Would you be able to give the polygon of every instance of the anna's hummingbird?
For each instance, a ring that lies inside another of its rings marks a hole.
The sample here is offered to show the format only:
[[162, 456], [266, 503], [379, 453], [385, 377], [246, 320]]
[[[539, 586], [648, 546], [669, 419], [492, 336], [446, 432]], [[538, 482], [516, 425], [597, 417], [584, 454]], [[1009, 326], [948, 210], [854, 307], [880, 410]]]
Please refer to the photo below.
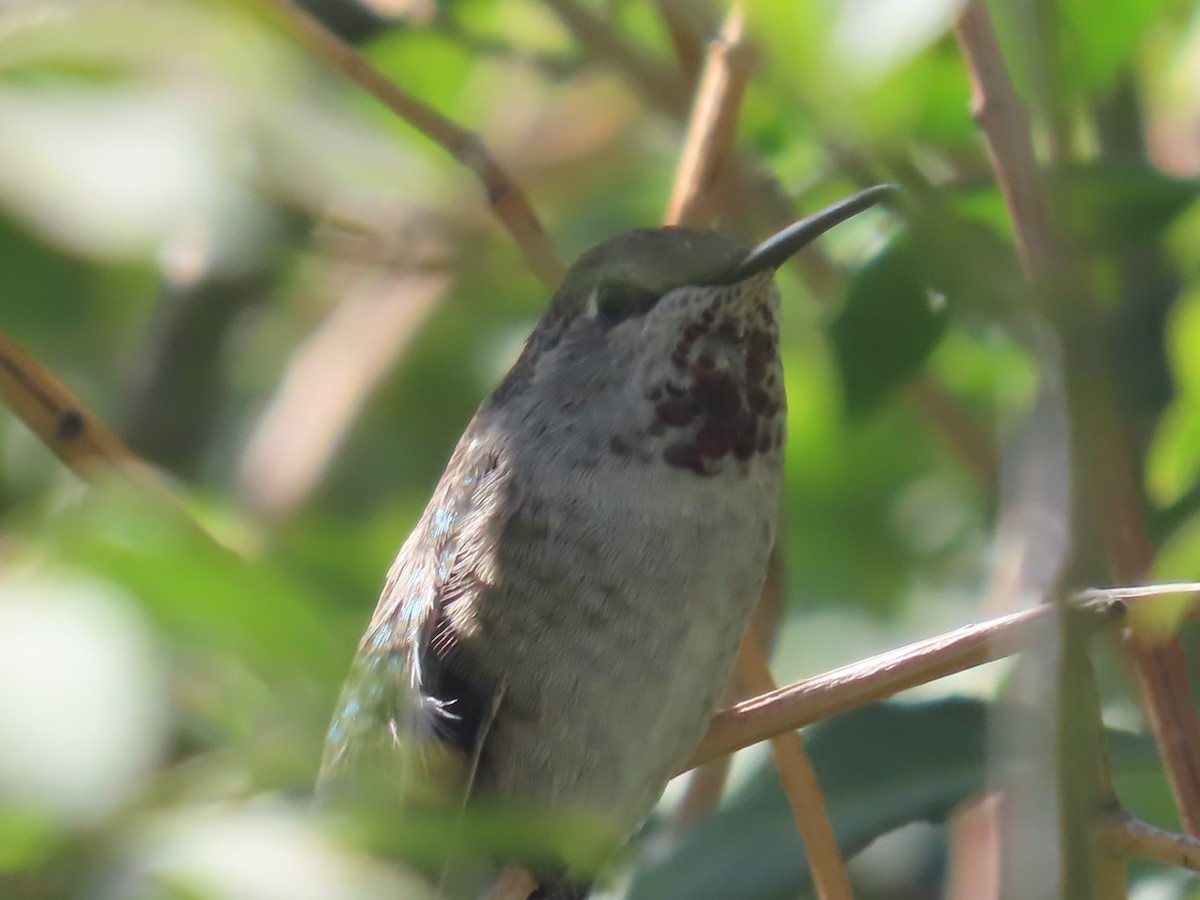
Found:
[[[687, 228], [640, 229], [612, 238], [583, 255], [566, 274], [512, 369], [468, 424], [423, 515], [398, 553], [360, 647], [328, 735], [321, 782], [339, 781], [363, 771], [398, 784], [406, 803], [445, 793], [448, 778], [461, 800], [498, 802], [532, 810], [575, 812], [590, 817], [622, 842], [636, 830], [701, 737], [727, 680], [742, 633], [762, 587], [775, 534], [785, 434], [785, 396], [778, 346], [778, 297], [773, 270], [823, 231], [878, 202], [887, 188], [872, 188], [786, 229], [752, 250], [713, 231]], [[565, 869], [546, 874], [536, 897], [571, 898], [587, 894]]]

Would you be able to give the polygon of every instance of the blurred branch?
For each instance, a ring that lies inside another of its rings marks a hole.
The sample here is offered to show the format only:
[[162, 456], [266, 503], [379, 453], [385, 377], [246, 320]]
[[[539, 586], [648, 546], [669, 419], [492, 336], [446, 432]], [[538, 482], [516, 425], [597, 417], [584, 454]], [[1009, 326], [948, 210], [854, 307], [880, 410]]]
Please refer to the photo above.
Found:
[[1098, 826], [1098, 838], [1103, 848], [1111, 853], [1129, 857], [1136, 857], [1200, 872], [1200, 840], [1192, 836], [1164, 830], [1149, 824], [1122, 810], [1103, 816]]
[[[951, 631], [794, 683], [740, 703], [715, 715], [707, 732], [682, 771], [788, 731], [895, 694], [903, 690], [1021, 652], [1034, 644], [1049, 629], [1057, 627], [1058, 609], [1052, 605], [1044, 605]], [[1125, 622], [1128, 606], [1164, 596], [1200, 593], [1200, 583], [1180, 583], [1087, 591], [1068, 600], [1101, 623]]]
[[685, 0], [657, 0], [656, 4], [661, 19], [669, 34], [677, 61], [685, 79], [690, 83], [694, 82], [698, 77], [705, 58], [705, 46], [701, 35], [708, 33], [708, 29], [697, 25], [695, 17], [702, 15], [704, 11], [699, 4]]
[[211, 441], [228, 388], [227, 363], [222, 352], [245, 312], [264, 302], [290, 254], [290, 239], [307, 229], [307, 218], [286, 211], [262, 197], [258, 201], [260, 232], [247, 234], [238, 217], [214, 212], [195, 216], [166, 235], [159, 265], [160, 284], [145, 343], [137, 351], [119, 428], [132, 450], [151, 463], [186, 478], [197, 470]]
[[640, 95], [660, 109], [678, 118], [685, 116], [689, 106], [690, 82], [668, 67], [633, 50], [613, 30], [609, 25], [584, 6], [572, 0], [544, 0], [545, 4], [556, 14], [579, 43], [596, 59], [611, 63], [632, 82]]
[[[818, 896], [823, 900], [850, 900], [853, 895], [828, 815], [826, 805], [810, 759], [797, 732], [789, 730], [771, 737], [772, 755], [805, 845]], [[736, 670], [738, 680], [751, 692], [765, 694], [776, 689], [763, 649], [751, 631], [744, 636], [737, 659]]]
[[[1145, 531], [1140, 493], [1113, 401], [1104, 364], [1096, 359], [1098, 347], [1087, 322], [1089, 309], [1074, 309], [1075, 321], [1067, 321], [1062, 303], [1052, 306], [1069, 363], [1067, 370], [1078, 439], [1074, 442], [1089, 489], [1086, 494], [1112, 576], [1118, 581], [1134, 582], [1145, 577], [1153, 564], [1153, 551]], [[1020, 259], [1035, 288], [1066, 287], [1081, 300], [1079, 267], [1068, 265], [1052, 242], [1040, 191], [1027, 114], [1009, 79], [985, 5], [979, 0], [968, 0], [954, 28], [972, 80], [974, 112], [986, 136], [994, 170], [1012, 217]], [[1190, 834], [1200, 834], [1200, 715], [1191, 692], [1184, 649], [1175, 638], [1153, 646], [1129, 632], [1126, 643], [1133, 660], [1143, 704], [1160, 749], [1182, 822]]]
[[710, 43], [703, 74], [698, 86], [686, 138], [664, 224], [696, 226], [710, 220], [720, 205], [720, 196], [729, 186], [729, 170], [734, 154], [741, 101], [757, 60], [757, 52], [744, 38], [744, 11], [740, 2], [734, 2], [719, 37]]
[[[967, 0], [954, 27], [971, 80], [973, 113], [986, 138], [991, 164], [1012, 219], [1019, 261], [1035, 294], [1048, 301], [1058, 335], [1042, 337], [1042, 404], [1051, 415], [1053, 431], [1063, 430], [1068, 459], [1077, 461], [1075, 469], [1094, 477], [1097, 457], [1108, 453], [1108, 438], [1122, 439], [1122, 434], [1102, 434], [1088, 427], [1091, 410], [1105, 403], [1095, 403], [1087, 394], [1096, 387], [1086, 363], [1096, 349], [1067, 323], [1067, 314], [1086, 315], [1080, 303], [1066, 304], [1067, 297], [1082, 301], [1086, 279], [1079, 266], [1056, 244], [1047, 220], [1038, 166], [1034, 154], [1028, 113], [1014, 90], [984, 0]], [[1089, 837], [1096, 806], [1112, 800], [1112, 786], [1098, 737], [1101, 721], [1090, 662], [1080, 637], [1071, 626], [1072, 610], [1063, 607], [1055, 679], [1057, 710], [1056, 746], [1059, 840], [1059, 890], [1066, 896], [1125, 897], [1127, 878], [1123, 864], [1095, 852]], [[1097, 491], [1121, 493], [1129, 472], [1109, 472], [1117, 481], [1092, 485]], [[1155, 729], [1169, 772], [1177, 766], [1168, 746], [1169, 736]], [[1156, 689], [1142, 692], [1154, 720], [1159, 702]], [[1066, 506], [1070, 510], [1087, 507], [1086, 490]], [[1151, 559], [1147, 553], [1145, 565], [1128, 574], [1131, 580], [1145, 577]], [[1127, 577], [1110, 555], [1110, 569], [1119, 581]], [[1189, 802], [1179, 791], [1175, 794], [1182, 806]], [[1065, 386], [1066, 397], [1055, 399]], [[1107, 448], [1098, 455], [1093, 447]]]
[[538, 888], [537, 882], [530, 873], [523, 869], [511, 868], [502, 872], [488, 887], [478, 900], [527, 900]]
[[240, 276], [204, 275], [186, 284], [165, 277], [161, 284], [145, 342], [137, 353], [129, 393], [119, 427], [132, 448], [146, 459], [183, 478], [195, 473], [209, 444], [226, 391], [226, 375], [221, 350], [242, 312], [262, 302], [268, 291], [268, 281], [258, 272]]
[[340, 441], [371, 393], [409, 344], [416, 331], [446, 294], [452, 279], [446, 270], [422, 264], [449, 251], [435, 236], [438, 230], [428, 218], [420, 215], [402, 229], [400, 239], [413, 257], [413, 247], [421, 258], [408, 258], [398, 268], [373, 266], [351, 286], [327, 285], [329, 293], [342, 296], [318, 328], [292, 353], [285, 378], [261, 416], [242, 456], [239, 477], [240, 490], [258, 514], [277, 519], [286, 516], [310, 495]]
[[522, 189], [492, 157], [478, 135], [465, 129], [407, 93], [390, 81], [361, 54], [340, 39], [292, 0], [252, 0], [258, 4], [279, 11], [295, 25], [304, 43], [310, 51], [337, 69], [479, 177], [492, 210], [516, 241], [533, 273], [550, 289], [557, 287], [564, 270], [551, 241], [541, 225]]
[[[732, 755], [721, 755], [698, 765], [689, 772], [687, 786], [677, 808], [674, 812], [672, 824], [677, 828], [687, 828], [713, 811], [717, 806], [724, 792], [732, 760]], [[737, 695], [732, 693], [732, 684], [724, 702], [732, 704], [737, 701]]]
[[1040, 189], [1037, 161], [1034, 156], [1028, 113], [1012, 86], [985, 4], [976, 0], [967, 0], [955, 26], [955, 33], [966, 63], [972, 89], [972, 113], [984, 134], [992, 167], [1012, 218], [1018, 254], [1027, 276], [1038, 285], [1053, 274], [1053, 260], [1045, 211]]
[[52, 373], [14, 340], [0, 331], [0, 395], [20, 420], [74, 472], [86, 481], [93, 482], [114, 474], [181, 513], [183, 505], [151, 468], [144, 463]]
[[[737, 128], [742, 98], [758, 54], [743, 39], [744, 11], [740, 2], [734, 0], [719, 37], [709, 44], [704, 71], [697, 87], [690, 120], [664, 224], [696, 227], [708, 224], [721, 208], [729, 183], [729, 164], [736, 151]], [[802, 835], [809, 850], [818, 891], [825, 898], [850, 897], [849, 887], [816, 779], [798, 736], [784, 735], [772, 740], [775, 762]], [[768, 562], [768, 574], [752, 625], [746, 630], [738, 655], [737, 670], [726, 692], [733, 700], [740, 696], [737, 683], [750, 693], [773, 690], [774, 686], [763, 648], [771, 644], [779, 615], [761, 615], [771, 605], [778, 607], [782, 592], [782, 557], [773, 551]], [[728, 760], [718, 758], [694, 773], [679, 809], [679, 823], [687, 823], [717, 804], [728, 772]], [[761, 639], [755, 626], [763, 626]]]
[[1058, 637], [1057, 676], [1054, 683], [1055, 715], [1058, 726], [1055, 758], [1058, 778], [1059, 817], [1058, 827], [1062, 858], [1058, 882], [1061, 896], [1102, 900], [1128, 897], [1128, 874], [1125, 859], [1097, 851], [1094, 839], [1097, 811], [1117, 804], [1107, 757], [1100, 697], [1086, 641], [1087, 636], [1081, 611], [1068, 605], [1059, 605], [1063, 617]]
[[1001, 896], [1000, 871], [1000, 852], [997, 834], [1001, 813], [998, 807], [1005, 800], [1002, 793], [994, 791], [980, 795], [960, 805], [950, 817], [947, 854], [948, 871], [945, 879], [944, 900], [992, 900]]

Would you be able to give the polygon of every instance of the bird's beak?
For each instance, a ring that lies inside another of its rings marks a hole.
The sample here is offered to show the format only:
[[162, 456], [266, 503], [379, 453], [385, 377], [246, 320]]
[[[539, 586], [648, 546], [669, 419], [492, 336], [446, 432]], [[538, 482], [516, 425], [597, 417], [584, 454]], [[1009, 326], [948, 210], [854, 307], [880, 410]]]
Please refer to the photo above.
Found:
[[753, 248], [724, 282], [730, 284], [738, 282], [764, 271], [777, 269], [799, 250], [836, 225], [874, 206], [896, 190], [899, 186], [888, 184], [866, 189], [786, 227]]

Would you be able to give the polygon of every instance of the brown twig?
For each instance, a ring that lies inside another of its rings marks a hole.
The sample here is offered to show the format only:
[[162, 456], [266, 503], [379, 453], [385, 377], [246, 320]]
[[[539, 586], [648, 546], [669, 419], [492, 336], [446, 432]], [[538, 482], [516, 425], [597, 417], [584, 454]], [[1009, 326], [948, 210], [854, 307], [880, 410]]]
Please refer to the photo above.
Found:
[[[816, 890], [821, 900], [850, 900], [853, 896], [845, 868], [828, 815], [824, 798], [811, 763], [799, 735], [792, 729], [771, 737], [773, 758], [806, 848]], [[737, 677], [749, 691], [761, 694], [770, 693], [775, 687], [763, 650], [752, 632], [747, 632], [740, 648], [736, 667]]]
[[[695, 226], [708, 223], [721, 207], [735, 150], [741, 101], [758, 54], [743, 40], [744, 12], [741, 3], [734, 0], [719, 37], [710, 44], [704, 71], [698, 88], [671, 199], [665, 224]], [[782, 783], [808, 850], [816, 889], [823, 900], [848, 900], [852, 895], [817, 779], [798, 735], [788, 732], [772, 738], [772, 750]], [[748, 629], [739, 648], [736, 678], [748, 692], [763, 693], [775, 688], [761, 644], [753, 629]], [[718, 798], [728, 767], [718, 759], [697, 774], [690, 786], [680, 813], [693, 818], [704, 805]], [[779, 593], [781, 558], [777, 552], [771, 557], [772, 573], [760, 604], [768, 598], [772, 589]]]
[[[814, 676], [742, 702], [718, 713], [682, 771], [767, 739], [905, 690], [1027, 649], [1054, 624], [1056, 608], [1045, 605], [961, 628]], [[1124, 621], [1126, 605], [1145, 602], [1155, 597], [1195, 593], [1200, 585], [1188, 583], [1088, 592], [1072, 600], [1093, 611], [1103, 621]]]
[[[1162, 756], [1172, 794], [1184, 829], [1193, 836], [1200, 836], [1200, 716], [1192, 690], [1184, 647], [1175, 636], [1152, 641], [1131, 628], [1124, 630], [1125, 645], [1130, 654], [1144, 710]], [[1097, 449], [1088, 454], [1088, 472], [1096, 518], [1108, 563], [1116, 581], [1136, 581], [1153, 567], [1153, 551], [1145, 531], [1138, 488], [1125, 434], [1121, 429], [1104, 371], [1093, 369], [1095, 360], [1084, 360], [1091, 377], [1083, 373], [1087, 384], [1079, 389], [1088, 392], [1092, 402], [1086, 409], [1082, 426]]]
[[[692, 108], [692, 115], [677, 168], [672, 196], [663, 224], [695, 226], [708, 224], [721, 206], [722, 178], [727, 160], [735, 148], [741, 99], [753, 65], [753, 55], [741, 41], [744, 17], [740, 2], [733, 2], [720, 37], [710, 43], [703, 77], [698, 84]], [[723, 756], [693, 771], [676, 815], [676, 824], [684, 826], [699, 818], [717, 805], [728, 774], [729, 759]], [[768, 565], [768, 577], [749, 629], [753, 632], [772, 592], [781, 595], [780, 555], [772, 552]], [[726, 700], [731, 703], [743, 697], [734, 676], [726, 689]], [[762, 646], [769, 646], [779, 616], [775, 616], [762, 636]], [[686, 23], [680, 20], [673, 31], [687, 32]], [[739, 652], [748, 652], [744, 643]]]
[[744, 12], [740, 2], [734, 2], [719, 37], [710, 43], [703, 74], [698, 87], [683, 150], [665, 220], [668, 225], [698, 225], [708, 223], [718, 210], [721, 196], [729, 183], [728, 174], [734, 154], [741, 101], [757, 60], [757, 52], [744, 39]]
[[[1075, 303], [1053, 302], [1048, 306], [1061, 342], [1074, 430], [1073, 455], [1085, 488], [1079, 499], [1097, 522], [1112, 575], [1119, 580], [1140, 580], [1151, 567], [1153, 556], [1141, 518], [1133, 471], [1123, 454], [1124, 436], [1117, 424], [1104, 366], [1098, 362], [1096, 334], [1080, 322], [1088, 318], [1086, 277], [1079, 264], [1055, 242], [1046, 217], [1027, 113], [1013, 90], [984, 0], [968, 0], [954, 28], [971, 77], [974, 113], [987, 139], [991, 163], [1012, 217], [1019, 258], [1033, 288], [1051, 298], [1050, 289]], [[1200, 720], [1189, 692], [1181, 646], [1152, 649], [1130, 640], [1141, 693], [1184, 825], [1193, 832], [1200, 827], [1200, 767], [1193, 759], [1200, 742]], [[1080, 749], [1078, 736], [1062, 722], [1058, 742], [1063, 845], [1063, 889], [1091, 893], [1094, 887], [1122, 897], [1124, 880], [1117, 868], [1089, 851], [1069, 817], [1088, 814], [1088, 803], [1079, 790], [1106, 790], [1103, 778], [1091, 779], [1091, 787], [1079, 785], [1066, 767]], [[1069, 679], [1059, 678], [1064, 691]]]
[[538, 886], [535, 880], [525, 869], [511, 868], [503, 871], [489, 886], [484, 893], [480, 896], [480, 900], [527, 900]]
[[1051, 608], [1037, 608], [962, 628], [814, 676], [740, 703], [717, 714], [688, 763], [688, 768], [767, 739], [782, 732], [798, 728], [876, 700], [886, 698], [906, 689], [1013, 654], [1025, 648], [1053, 615]]
[[564, 270], [551, 241], [541, 225], [524, 193], [513, 179], [492, 157], [479, 137], [405, 92], [387, 78], [358, 52], [327, 29], [322, 23], [292, 0], [253, 0], [281, 13], [294, 24], [308, 49], [341, 72], [418, 131], [442, 148], [461, 164], [475, 173], [483, 184], [488, 202], [497, 217], [517, 242], [531, 270], [547, 287], [556, 288], [561, 280]]
[[1102, 818], [1097, 829], [1099, 842], [1107, 852], [1128, 857], [1138, 857], [1200, 873], [1200, 840], [1193, 836], [1164, 830], [1149, 824], [1122, 810]]
[[[1200, 716], [1192, 690], [1184, 647], [1175, 636], [1152, 641], [1129, 627], [1124, 634], [1146, 715], [1162, 756], [1174, 800], [1184, 829], [1193, 836], [1200, 836]], [[1090, 476], [1098, 522], [1110, 567], [1117, 581], [1136, 581], [1152, 568], [1153, 552], [1146, 534], [1125, 435], [1121, 432], [1109, 391], [1096, 391], [1108, 403], [1089, 411], [1090, 437], [1102, 450], [1091, 452]], [[1094, 390], [1103, 383], [1103, 372], [1089, 380]]]
[[1034, 156], [1028, 113], [1016, 93], [1008, 74], [986, 6], [978, 0], [967, 0], [955, 26], [955, 34], [966, 61], [972, 89], [972, 112], [985, 137], [992, 167], [1013, 221], [1017, 251], [1026, 274], [1036, 285], [1053, 274], [1053, 253], [1039, 181], [1038, 166]]
[[150, 467], [144, 463], [52, 373], [14, 340], [0, 331], [0, 396], [31, 431], [75, 473], [88, 482], [114, 476], [125, 479], [171, 508], [182, 511], [182, 504]]
[[[1019, 255], [1031, 281], [1038, 287], [1073, 285], [1078, 296], [1078, 281], [1067, 273], [1079, 271], [1059, 250], [1048, 227], [1030, 136], [1028, 117], [1009, 80], [985, 5], [979, 0], [970, 0], [964, 7], [955, 29], [970, 71], [977, 119], [987, 138], [994, 171], [1012, 216]], [[1075, 442], [1087, 483], [1086, 498], [1092, 508], [1113, 579], [1132, 582], [1145, 578], [1153, 562], [1153, 552], [1142, 521], [1140, 495], [1125, 439], [1115, 412], [1104, 365], [1097, 357], [1097, 340], [1087, 324], [1089, 309], [1074, 309], [1083, 325], [1061, 319], [1058, 323], [1068, 367], [1078, 438]], [[1192, 695], [1183, 647], [1174, 637], [1153, 645], [1130, 633], [1127, 641], [1146, 713], [1157, 741], [1181, 820], [1189, 833], [1200, 836], [1200, 712]]]
[[943, 895], [947, 900], [990, 900], [1001, 896], [999, 844], [996, 838], [996, 830], [1001, 817], [998, 807], [1004, 798], [1000, 792], [992, 792], [974, 798], [959, 806], [951, 818], [949, 831], [948, 866]]

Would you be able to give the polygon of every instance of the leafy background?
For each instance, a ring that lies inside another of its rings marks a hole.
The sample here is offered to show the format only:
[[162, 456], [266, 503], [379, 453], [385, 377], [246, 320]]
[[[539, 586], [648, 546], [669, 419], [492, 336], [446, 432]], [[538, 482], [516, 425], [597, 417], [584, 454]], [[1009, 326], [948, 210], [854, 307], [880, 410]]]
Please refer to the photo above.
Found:
[[[419, 889], [371, 853], [380, 836], [311, 816], [308, 803], [328, 712], [392, 555], [420, 510], [462, 425], [514, 357], [546, 298], [464, 170], [290, 41], [279, 20], [236, 2], [15, 2], [0, 7], [0, 328], [30, 349], [171, 481], [224, 550], [120, 487], [86, 488], [7, 412], [0, 420], [0, 894], [24, 897], [420, 897]], [[785, 498], [787, 603], [773, 659], [777, 679], [792, 680], [1001, 610], [984, 603], [1002, 547], [996, 527], [1006, 506], [993, 469], [1024, 461], [1014, 439], [1034, 402], [1041, 370], [1013, 318], [1022, 291], [1009, 227], [970, 108], [968, 78], [949, 30], [958, 4], [893, 0], [753, 4], [749, 29], [762, 57], [742, 114], [741, 143], [800, 214], [874, 180], [900, 180], [913, 200], [896, 212], [874, 212], [828, 236], [797, 273], [781, 272], [790, 420]], [[1200, 566], [1200, 222], [1193, 208], [1200, 165], [1200, 17], [1188, 2], [1062, 2], [992, 9], [1018, 87], [1037, 110], [1051, 94], [1069, 106], [1071, 160], [1051, 169], [1046, 190], [1056, 224], [1083, 256], [1099, 295], [1092, 325], [1120, 398], [1121, 427], [1134, 450], [1159, 579], [1194, 579]], [[378, 3], [310, 2], [404, 88], [477, 132], [518, 177], [566, 259], [616, 231], [661, 220], [683, 136], [685, 106], [663, 80], [656, 94], [576, 41], [549, 2]], [[948, 817], [995, 774], [994, 702], [1013, 670], [999, 663], [814, 726], [806, 735], [846, 848], [860, 897], [938, 897], [952, 860]], [[609, 879], [613, 896], [791, 898], [809, 890], [800, 841], [762, 749], [739, 754], [727, 796], [715, 815], [686, 829], [673, 824], [681, 783]], [[1122, 804], [1158, 825], [1178, 828], [1158, 761], [1115, 647], [1094, 644]], [[655, 5], [628, 0], [587, 6], [644, 59], [673, 72], [672, 48]], [[1134, 866], [1135, 897], [1190, 896], [1196, 885], [1177, 871]], [[946, 440], [947, 423], [963, 420], [987, 440], [973, 449]], [[721, 227], [754, 238], [774, 225], [746, 212]], [[1086, 557], [1071, 569], [1077, 584], [1104, 584], [1104, 568]], [[710, 31], [722, 10], [688, 7]], [[420, 857], [420, 833], [392, 837]]]

